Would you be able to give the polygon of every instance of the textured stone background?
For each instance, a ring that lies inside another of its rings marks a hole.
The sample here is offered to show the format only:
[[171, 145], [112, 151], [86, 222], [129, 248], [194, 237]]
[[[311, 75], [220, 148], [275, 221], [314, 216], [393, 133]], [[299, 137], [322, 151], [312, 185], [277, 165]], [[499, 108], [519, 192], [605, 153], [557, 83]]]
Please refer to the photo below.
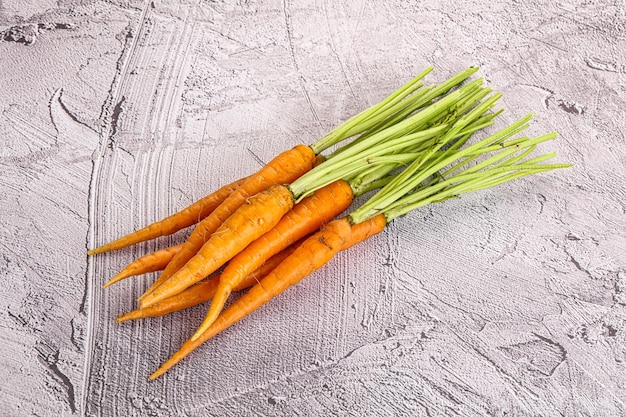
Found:
[[[3, 416], [407, 415], [518, 416], [614, 416], [626, 414], [626, 155], [626, 8], [622, 0], [577, 1], [519, 0], [480, 2], [465, 0], [417, 1], [158, 1], [1, 0], [0, 5], [0, 308], [0, 409]], [[129, 309], [153, 276], [128, 280], [103, 292], [101, 284], [135, 257], [181, 239], [183, 235], [88, 259], [85, 250], [174, 212], [222, 184], [251, 172], [263, 160], [297, 143], [309, 143], [352, 114], [372, 104], [430, 64], [437, 68], [429, 79], [438, 82], [469, 65], [480, 65], [480, 75], [504, 95], [501, 126], [528, 112], [537, 114], [531, 134], [557, 130], [561, 137], [541, 148], [577, 165], [569, 170], [535, 176], [424, 209], [397, 221], [382, 235], [337, 257], [329, 266], [203, 347], [159, 381], [149, 383], [146, 376], [182, 344], [202, 318], [203, 308], [135, 323], [115, 324], [114, 316]]]

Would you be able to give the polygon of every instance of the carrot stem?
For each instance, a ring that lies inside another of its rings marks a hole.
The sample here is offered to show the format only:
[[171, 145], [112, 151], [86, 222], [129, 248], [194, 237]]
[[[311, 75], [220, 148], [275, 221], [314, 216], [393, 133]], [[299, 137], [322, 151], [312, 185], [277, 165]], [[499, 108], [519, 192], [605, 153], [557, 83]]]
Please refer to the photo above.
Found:
[[380, 121], [376, 124], [372, 123], [370, 128], [365, 131], [361, 136], [346, 146], [332, 153], [328, 158], [332, 158], [341, 153], [345, 150], [357, 145], [371, 136], [394, 125], [407, 118], [410, 114], [433, 104], [433, 100], [448, 93], [453, 88], [459, 85], [466, 80], [479, 69], [475, 67], [471, 67], [460, 72], [443, 83], [437, 86], [430, 86], [421, 91], [414, 94], [411, 98], [411, 102], [407, 103], [408, 100], [403, 103], [405, 107], [399, 110], [392, 116]]
[[378, 152], [392, 141], [396, 140], [410, 140], [423, 141], [431, 138], [442, 130], [447, 129], [445, 124], [431, 129], [427, 128], [428, 123], [435, 119], [448, 109], [460, 101], [481, 90], [482, 79], [478, 79], [449, 94], [410, 117], [388, 128], [369, 137], [365, 140], [347, 148], [336, 156], [329, 159], [291, 183], [290, 188], [297, 200], [317, 189], [341, 177], [333, 176], [333, 173], [345, 168], [346, 163], [359, 159], [370, 157], [373, 153]]
[[[419, 89], [422, 85], [421, 80], [434, 69], [429, 67], [395, 91], [382, 101], [359, 113], [353, 116], [332, 130], [328, 134], [311, 145], [311, 147], [317, 155], [332, 146], [347, 138], [363, 132], [367, 129], [370, 124], [377, 123], [389, 116], [389, 109], [396, 109], [403, 107], [402, 100], [409, 95]], [[369, 120], [368, 125], [363, 124]]]
[[[506, 141], [508, 137], [526, 127], [529, 115], [510, 126], [464, 149], [451, 148], [443, 152], [431, 162], [420, 167], [416, 165], [412, 170], [408, 169], [401, 173], [377, 192], [373, 197], [350, 214], [351, 220], [357, 223], [379, 213], [384, 213], [389, 221], [425, 205], [446, 200], [460, 194], [493, 186], [534, 173], [569, 167], [569, 164], [540, 164], [553, 157], [554, 153], [543, 155], [523, 162], [524, 158], [530, 154], [538, 144], [555, 138], [556, 134], [552, 133], [532, 139], [523, 138]], [[481, 161], [468, 168], [461, 170], [469, 161], [492, 154]], [[434, 179], [424, 182], [431, 175], [437, 175]]]

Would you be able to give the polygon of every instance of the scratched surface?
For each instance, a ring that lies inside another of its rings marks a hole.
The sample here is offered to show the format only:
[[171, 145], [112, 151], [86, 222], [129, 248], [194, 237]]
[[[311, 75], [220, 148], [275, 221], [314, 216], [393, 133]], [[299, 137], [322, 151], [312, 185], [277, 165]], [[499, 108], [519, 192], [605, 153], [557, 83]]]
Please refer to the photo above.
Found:
[[[4, 416], [408, 415], [517, 416], [626, 416], [626, 83], [626, 7], [622, 1], [496, 1], [478, 5], [469, 0], [415, 1], [90, 1], [38, 2], [0, 1], [0, 204], [2, 215], [0, 226], [0, 413]], [[576, 163], [570, 170], [539, 175], [423, 209], [393, 223], [383, 234], [339, 256], [324, 269], [202, 347], [163, 378], [149, 383], [146, 377], [187, 339], [204, 314], [204, 306], [165, 317], [118, 325], [113, 317], [128, 310], [154, 275], [131, 279], [103, 291], [101, 284], [135, 257], [184, 239], [183, 233], [88, 260], [85, 251], [174, 212], [219, 186], [247, 174], [280, 151], [299, 143], [310, 143], [349, 116], [375, 102], [430, 64], [436, 68], [429, 80], [440, 81], [470, 65], [480, 65], [482, 78], [504, 94], [501, 126], [529, 112], [537, 114], [531, 134], [557, 130], [560, 138], [541, 148], [559, 153], [559, 160]]]

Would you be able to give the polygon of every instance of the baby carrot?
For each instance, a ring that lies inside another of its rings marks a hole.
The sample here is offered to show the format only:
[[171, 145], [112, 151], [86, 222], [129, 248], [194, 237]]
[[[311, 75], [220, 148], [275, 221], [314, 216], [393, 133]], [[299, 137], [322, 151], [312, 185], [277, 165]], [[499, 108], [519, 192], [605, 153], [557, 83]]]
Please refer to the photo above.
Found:
[[163, 270], [169, 262], [182, 247], [182, 244], [173, 246], [142, 256], [129, 264], [115, 276], [103, 285], [103, 289], [126, 278], [137, 275]]
[[207, 315], [194, 337], [198, 336], [211, 325], [222, 309], [228, 297], [234, 288], [252, 271], [262, 265], [265, 260], [284, 249], [295, 241], [315, 231], [347, 209], [354, 199], [354, 194], [349, 183], [342, 180], [338, 180], [318, 190], [312, 195], [304, 199], [285, 215], [275, 227], [250, 244], [233, 258], [230, 261], [220, 276], [219, 284]]
[[148, 306], [182, 291], [191, 285], [201, 280], [216, 270], [247, 246], [251, 242], [255, 240], [274, 227], [278, 222], [294, 205], [294, 198], [288, 187], [280, 185], [273, 185], [264, 191], [251, 197], [236, 211], [229, 217], [224, 222], [211, 237], [201, 248], [182, 268], [144, 297], [140, 303], [141, 308]]
[[118, 239], [87, 252], [90, 255], [106, 252], [123, 248], [141, 242], [163, 236], [169, 235], [198, 222], [205, 218], [235, 190], [244, 182], [246, 178], [242, 178], [224, 186], [214, 192], [195, 202], [179, 212], [174, 214]]
[[[211, 300], [215, 293], [220, 277], [216, 275], [208, 278], [190, 287], [184, 291], [147, 307], [134, 310], [123, 314], [117, 317], [116, 321], [121, 322], [143, 318], [161, 316], [173, 312], [185, 309], [207, 301]], [[302, 241], [298, 241], [267, 260], [264, 264], [248, 275], [233, 289], [239, 291], [250, 287], [256, 284], [294, 251], [296, 247], [300, 245]]]
[[195, 340], [189, 339], [178, 352], [177, 352], [156, 371], [150, 376], [152, 380], [160, 376], [205, 341], [229, 327], [246, 316], [327, 263], [342, 247], [349, 238], [351, 233], [350, 223], [346, 217], [329, 223], [316, 233], [307, 239], [288, 257], [256, 285], [251, 288], [248, 292], [227, 308], [201, 337]]

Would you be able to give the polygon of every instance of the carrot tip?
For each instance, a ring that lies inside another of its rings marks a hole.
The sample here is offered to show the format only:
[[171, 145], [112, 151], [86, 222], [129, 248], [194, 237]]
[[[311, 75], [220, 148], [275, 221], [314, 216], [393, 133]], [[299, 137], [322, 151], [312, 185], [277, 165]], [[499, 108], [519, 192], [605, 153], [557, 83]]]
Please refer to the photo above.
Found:
[[87, 251], [87, 255], [93, 255], [108, 252], [111, 250], [109, 244], [104, 244], [106, 245], [103, 245]]
[[142, 318], [142, 317], [139, 313], [138, 315], [138, 310], [134, 310], [120, 315], [116, 318], [116, 322], [120, 323], [140, 318]]
[[198, 328], [191, 338], [191, 341], [195, 341], [203, 334], [205, 330], [204, 326], [200, 326], [202, 327]]
[[218, 296], [214, 297], [211, 306], [207, 315], [199, 327], [196, 331], [191, 338], [191, 341], [195, 341], [201, 337], [211, 326], [215, 321], [219, 315], [224, 305], [225, 301], [230, 293], [230, 288], [228, 288], [226, 293], [222, 292], [219, 294], [225, 294], [225, 296], [220, 297]]
[[136, 299], [137, 303], [139, 304], [141, 308], [148, 306], [146, 305], [145, 304], [145, 299], [151, 292], [150, 293], [148, 289], [146, 292], [145, 292]]
[[151, 306], [159, 301], [161, 300], [154, 301], [149, 299], [150, 300], [146, 301], [145, 298], [140, 298], [137, 300], [139, 307], [139, 308], [143, 309]]
[[165, 373], [167, 370], [162, 367], [161, 367], [158, 369], [149, 376], [149, 380], [154, 380]]
[[116, 275], [103, 285], [103, 288], [106, 288], [113, 284], [118, 282], [131, 276], [132, 276], [132, 274], [128, 274], [125, 270], [123, 271], [122, 271]]

